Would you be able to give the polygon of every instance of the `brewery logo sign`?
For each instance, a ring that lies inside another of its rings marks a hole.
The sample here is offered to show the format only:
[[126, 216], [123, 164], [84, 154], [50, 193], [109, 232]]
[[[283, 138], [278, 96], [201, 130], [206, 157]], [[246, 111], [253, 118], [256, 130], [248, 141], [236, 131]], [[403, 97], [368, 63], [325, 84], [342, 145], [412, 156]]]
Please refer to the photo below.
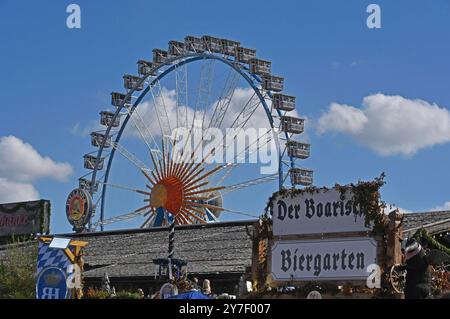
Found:
[[74, 189], [69, 195], [66, 202], [66, 213], [68, 221], [73, 225], [75, 229], [79, 230], [84, 228], [89, 221], [92, 214], [93, 210], [92, 198], [88, 191], [81, 189]]
[[40, 272], [37, 278], [36, 285], [36, 299], [65, 299], [68, 297], [68, 293], [67, 278], [65, 272], [61, 269], [57, 267], [47, 267]]

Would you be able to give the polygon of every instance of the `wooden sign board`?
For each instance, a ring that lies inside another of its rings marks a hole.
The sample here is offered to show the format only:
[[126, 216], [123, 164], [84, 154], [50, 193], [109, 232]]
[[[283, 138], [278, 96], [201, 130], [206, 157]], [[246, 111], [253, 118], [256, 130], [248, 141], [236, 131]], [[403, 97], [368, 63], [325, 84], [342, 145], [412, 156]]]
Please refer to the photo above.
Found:
[[274, 281], [317, 281], [321, 280], [356, 281], [365, 281], [371, 272], [369, 265], [377, 264], [377, 244], [374, 239], [367, 237], [361, 237], [359, 238], [347, 238], [315, 240], [288, 240], [274, 241], [271, 248], [271, 259], [269, 272]]
[[299, 235], [350, 232], [357, 232], [370, 231], [371, 229], [365, 226], [365, 218], [358, 205], [354, 202], [352, 193], [348, 191], [343, 194], [338, 190], [334, 189], [322, 189], [311, 192], [304, 192], [297, 194], [288, 194], [276, 196], [272, 201], [273, 236]]
[[50, 216], [50, 202], [46, 200], [40, 200], [38, 201], [22, 202], [18, 203], [2, 204], [0, 206], [0, 237], [5, 236], [33, 234], [44, 234], [49, 232]]

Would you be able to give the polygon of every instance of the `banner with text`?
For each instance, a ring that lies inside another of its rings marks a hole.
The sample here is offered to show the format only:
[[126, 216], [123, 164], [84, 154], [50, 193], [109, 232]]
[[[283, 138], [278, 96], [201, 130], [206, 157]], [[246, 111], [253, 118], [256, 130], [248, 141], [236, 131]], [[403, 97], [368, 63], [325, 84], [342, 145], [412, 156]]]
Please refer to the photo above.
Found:
[[5, 236], [44, 233], [49, 232], [50, 206], [50, 202], [45, 200], [36, 201], [5, 204], [0, 204], [0, 237]]

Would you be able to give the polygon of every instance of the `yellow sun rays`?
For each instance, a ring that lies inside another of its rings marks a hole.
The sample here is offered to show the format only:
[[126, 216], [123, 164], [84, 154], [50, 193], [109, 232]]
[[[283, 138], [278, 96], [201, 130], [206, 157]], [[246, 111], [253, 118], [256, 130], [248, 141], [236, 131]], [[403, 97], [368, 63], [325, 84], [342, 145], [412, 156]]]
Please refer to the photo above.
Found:
[[[142, 170], [143, 174], [149, 182], [146, 186], [151, 192], [142, 191], [138, 192], [148, 196], [143, 200], [148, 203], [138, 211], [147, 210], [145, 214], [147, 218], [142, 227], [150, 227], [155, 221], [157, 214], [157, 208], [163, 208], [174, 216], [175, 223], [179, 225], [185, 224], [202, 223], [206, 223], [207, 217], [205, 210], [224, 211], [222, 207], [217, 206], [207, 203], [210, 193], [220, 191], [226, 187], [206, 187], [210, 184], [208, 179], [225, 167], [225, 165], [219, 165], [211, 170], [206, 171], [205, 163], [209, 156], [213, 155], [214, 149], [209, 152], [200, 162], [195, 162], [195, 153], [198, 149], [197, 146], [191, 154], [186, 153], [174, 154], [173, 149], [174, 145], [168, 146], [163, 141], [161, 159], [156, 159], [153, 153], [151, 157], [154, 169], [151, 173]], [[167, 219], [164, 217], [162, 226], [167, 226]], [[158, 207], [154, 204], [157, 203]]]

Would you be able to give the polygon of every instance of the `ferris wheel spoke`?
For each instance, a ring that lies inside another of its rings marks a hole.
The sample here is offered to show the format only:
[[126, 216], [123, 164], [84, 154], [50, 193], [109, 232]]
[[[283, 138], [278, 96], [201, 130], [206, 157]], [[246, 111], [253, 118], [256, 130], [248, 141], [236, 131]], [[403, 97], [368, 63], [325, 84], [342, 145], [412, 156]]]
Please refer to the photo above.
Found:
[[230, 163], [230, 165], [224, 169], [224, 173], [223, 174], [220, 178], [216, 183], [215, 186], [220, 186], [224, 181], [231, 173], [235, 167], [239, 166], [239, 164], [237, 163]]
[[233, 128], [244, 128], [257, 109], [261, 104], [261, 102], [259, 98], [256, 93], [255, 91], [248, 101], [244, 106], [234, 121], [231, 126]]
[[207, 208], [220, 211], [224, 211], [225, 210], [223, 207], [209, 204], [194, 202], [187, 202], [185, 203], [188, 208], [196, 207], [203, 208]]
[[[215, 186], [217, 186], [221, 185], [224, 180], [228, 177], [235, 168], [239, 167], [242, 163], [238, 162], [245, 159], [246, 154], [249, 156], [256, 152], [257, 151], [263, 146], [268, 144], [268, 140], [265, 144], [261, 145], [259, 144], [259, 140], [267, 134], [269, 132], [267, 132], [262, 136], [260, 137], [249, 145], [243, 150], [239, 153], [235, 155], [231, 162], [224, 165], [218, 165], [215, 167], [221, 167], [224, 169], [224, 173], [216, 183]], [[256, 148], [255, 148], [251, 151], [248, 150], [256, 143], [258, 143]], [[225, 145], [224, 148], [227, 149], [229, 145]], [[234, 140], [236, 136], [233, 136], [233, 140]], [[213, 165], [215, 164], [211, 164], [209, 165]]]
[[181, 218], [181, 215], [179, 214], [177, 215], [176, 215], [174, 219], [175, 219], [175, 223], [178, 225], [184, 225], [186, 223], [185, 219]]
[[[199, 190], [194, 192], [192, 191], [188, 193], [186, 193], [186, 196], [199, 195], [197, 194], [211, 193], [215, 191], [219, 191], [224, 189], [223, 185], [222, 187], [215, 187], [204, 189]], [[186, 201], [186, 203], [192, 204], [194, 202], [190, 201]]]
[[193, 134], [193, 130], [195, 123], [197, 110], [198, 111], [203, 113], [202, 126], [203, 129], [204, 125], [204, 121], [206, 113], [206, 110], [209, 104], [209, 100], [211, 95], [212, 84], [212, 80], [214, 76], [215, 60], [211, 59], [205, 59], [202, 64], [200, 72], [200, 77], [198, 87], [197, 96], [191, 128], [191, 134]]
[[209, 181], [207, 181], [199, 184], [194, 182], [193, 185], [196, 185], [191, 187], [191, 185], [186, 185], [185, 191], [188, 192], [194, 189], [198, 188], [203, 187], [209, 184]]
[[152, 144], [148, 139], [148, 138], [152, 138], [151, 139], [155, 148], [159, 150], [159, 147], [153, 135], [150, 130], [145, 123], [137, 108], [135, 108], [132, 113], [127, 107], [125, 107], [126, 111], [131, 119], [132, 119], [132, 122], [138, 131], [140, 136], [142, 140], [146, 145], [151, 152], [153, 149], [151, 145]]
[[236, 89], [239, 82], [240, 76], [234, 69], [230, 69], [229, 73], [221, 94], [217, 102], [208, 126], [209, 128], [213, 127], [220, 128], [223, 120], [228, 109], [230, 105]]
[[[253, 112], [245, 112], [249, 107], [249, 105], [253, 105], [255, 103], [251, 103], [252, 99], [253, 101], [256, 95], [257, 98], [256, 92], [254, 92], [250, 99], [245, 103], [243, 108], [237, 117], [233, 122], [233, 123], [230, 128], [236, 128], [236, 129], [232, 138], [233, 141], [239, 133], [239, 129], [244, 127], [248, 120], [253, 114], [256, 109], [256, 107], [252, 107]], [[217, 143], [212, 149], [211, 147], [211, 152], [207, 155], [210, 156], [214, 149], [222, 147], [226, 144], [227, 136], [224, 136], [221, 142]], [[247, 121], [241, 121], [241, 126], [238, 126], [239, 122], [238, 121], [240, 115], [245, 114], [247, 115]], [[202, 139], [198, 146], [202, 145], [203, 141], [203, 133], [202, 135]], [[220, 125], [221, 126], [222, 125], [222, 121], [221, 120]], [[229, 146], [225, 146], [225, 150], [227, 147]]]
[[[206, 221], [205, 219], [200, 217], [196, 215], [190, 211], [186, 210], [182, 210], [183, 215], [184, 214], [193, 222], [192, 218], [193, 218], [197, 221], [201, 223], [206, 223]], [[199, 210], [192, 210], [200, 214], [202, 212]]]
[[153, 86], [149, 86], [150, 92], [153, 100], [153, 104], [155, 109], [155, 111], [162, 136], [171, 132], [171, 128], [170, 121], [168, 114], [160, 82], [158, 79], [156, 79]]
[[271, 175], [265, 176], [261, 178], [253, 179], [242, 182], [237, 184], [226, 186], [224, 186], [224, 188], [220, 193], [220, 195], [215, 196], [211, 198], [208, 199], [210, 200], [215, 199], [221, 196], [223, 196], [229, 193], [237, 191], [253, 186], [271, 182], [278, 179], [278, 174], [273, 174]]
[[176, 217], [181, 223], [182, 224], [190, 224], [195, 223], [191, 216], [187, 210], [182, 209], [177, 215]]
[[[224, 136], [222, 140], [211, 148], [211, 152], [207, 155], [210, 156], [215, 148], [224, 148], [225, 150], [230, 146], [225, 144], [227, 140], [232, 140], [233, 142], [240, 132], [240, 129], [243, 129], [246, 124], [251, 117], [254, 113], [260, 104], [259, 98], [257, 96], [255, 92], [244, 105], [243, 109], [241, 111], [233, 122], [230, 128], [234, 128], [234, 134], [230, 139], [230, 136]], [[197, 147], [203, 143], [203, 137], [202, 140]], [[202, 160], [205, 161], [205, 158]]]
[[139, 158], [131, 152], [126, 149], [125, 147], [120, 144], [116, 142], [114, 142], [110, 145], [115, 149], [124, 157], [140, 170], [151, 172], [152, 170], [145, 165]]
[[191, 213], [193, 212], [203, 217], [206, 217], [206, 213], [202, 210], [198, 209], [200, 208], [190, 207]]
[[[175, 83], [176, 88], [176, 92], [177, 114], [177, 127], [188, 127], [188, 107], [189, 103], [188, 96], [188, 74], [187, 63], [180, 67], [178, 65], [175, 72], [176, 84]], [[180, 107], [185, 107], [185, 114], [180, 114]], [[181, 119], [184, 117], [183, 121]]]
[[[264, 141], [261, 145], [259, 141], [271, 132], [271, 128], [269, 130], [253, 142], [247, 146], [246, 147], [245, 149], [238, 154], [236, 154], [234, 159], [233, 160], [233, 164], [226, 168], [226, 169], [223, 175], [220, 179], [216, 184], [216, 186], [221, 185], [224, 180], [230, 175], [232, 171], [241, 165], [240, 161], [241, 161], [246, 158], [244, 157], [247, 155], [249, 156], [260, 150], [262, 147], [270, 143], [272, 139], [273, 138], [269, 135], [265, 142]], [[258, 145], [251, 150], [250, 149], [254, 144]]]
[[99, 185], [100, 184], [114, 188], [128, 191], [138, 193], [142, 195], [150, 195], [150, 192], [133, 188], [112, 183], [106, 183], [99, 181]]
[[156, 184], [155, 180], [151, 177], [150, 176], [146, 171], [142, 170], [141, 171], [143, 174], [148, 180], [152, 185], [156, 185]]
[[154, 212], [150, 214], [150, 215], [141, 226], [140, 228], [142, 229], [146, 228], [150, 228], [152, 224], [153, 224], [156, 217], [156, 214]]
[[222, 165], [220, 166], [218, 166], [213, 169], [208, 171], [208, 172], [197, 178], [196, 177], [200, 174], [196, 174], [189, 178], [184, 181], [186, 184], [186, 188], [188, 188], [192, 186], [197, 184], [202, 181], [206, 178], [212, 175], [217, 173], [218, 171], [223, 169], [225, 167]]
[[[184, 181], [186, 181], [185, 180], [187, 176], [192, 176], [200, 167], [200, 172], [206, 169], [205, 167], [201, 167], [206, 163], [207, 158], [213, 154], [213, 150], [210, 151], [207, 156], [202, 159], [202, 161], [198, 162], [195, 161], [195, 153], [200, 145], [200, 143], [196, 148], [191, 154], [189, 158], [184, 156], [182, 158], [182, 163], [184, 163], [184, 166], [180, 169], [183, 171], [179, 178]], [[196, 164], [194, 168], [192, 170], [193, 165]]]
[[228, 209], [224, 209], [223, 212], [228, 213], [239, 215], [255, 218], [259, 218], [260, 216], [257, 215], [257, 214], [233, 210]]
[[154, 168], [154, 169], [151, 173], [155, 180], [161, 179], [162, 178], [161, 171], [162, 170], [161, 165], [160, 159], [156, 158], [157, 156], [157, 154], [155, 157], [155, 153], [160, 153], [161, 152], [155, 152], [153, 149], [150, 153], [150, 155]]
[[151, 205], [147, 205], [132, 212], [124, 214], [119, 215], [112, 218], [101, 221], [99, 221], [93, 225], [94, 229], [98, 228], [99, 226], [103, 226], [135, 218], [136, 217], [146, 214], [147, 212], [152, 210], [152, 206]]
[[[205, 165], [204, 165], [207, 158], [204, 158], [201, 162], [196, 165], [191, 171], [191, 168], [195, 162], [191, 162], [189, 165], [187, 170], [181, 175], [180, 180], [181, 180], [185, 183], [189, 183], [201, 173], [206, 170], [206, 169]], [[219, 171], [227, 167], [230, 164], [226, 164], [224, 165], [220, 165], [208, 171], [206, 174], [199, 178], [199, 180], [203, 179], [208, 176], [215, 174]]]
[[171, 136], [165, 136], [166, 139], [164, 141], [166, 142], [166, 146], [165, 146], [167, 150], [166, 155], [167, 153], [166, 160], [167, 164], [166, 171], [166, 175], [168, 176], [172, 176], [174, 172], [174, 164], [175, 164], [173, 160], [174, 154], [174, 149], [177, 137], [176, 135], [174, 140]]

